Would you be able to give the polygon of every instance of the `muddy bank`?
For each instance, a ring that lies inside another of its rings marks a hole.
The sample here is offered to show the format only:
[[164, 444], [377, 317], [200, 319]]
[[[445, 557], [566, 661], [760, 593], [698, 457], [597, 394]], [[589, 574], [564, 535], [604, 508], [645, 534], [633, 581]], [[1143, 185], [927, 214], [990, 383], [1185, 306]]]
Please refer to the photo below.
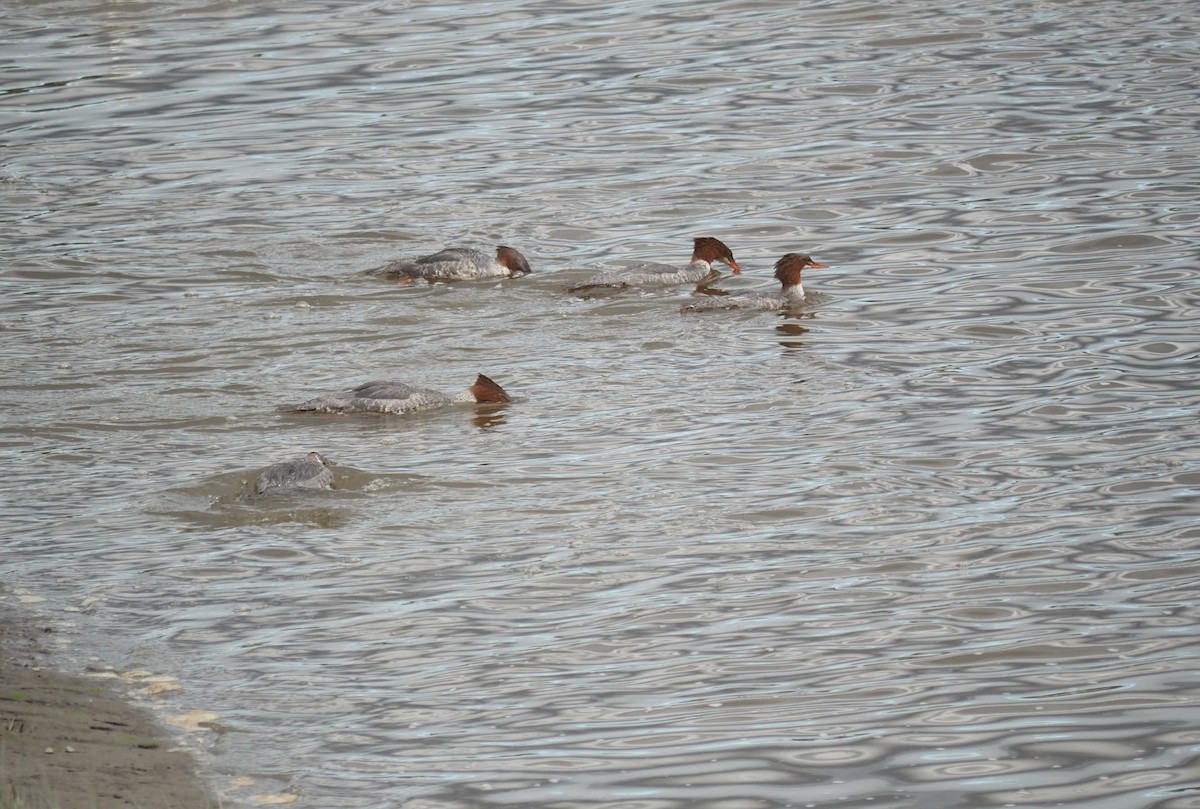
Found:
[[217, 805], [196, 773], [189, 754], [175, 750], [168, 733], [146, 711], [124, 699], [118, 685], [103, 679], [55, 672], [48, 642], [50, 627], [11, 602], [0, 600], [0, 808], [12, 805], [25, 809], [114, 809], [133, 807], [140, 809], [185, 809]]

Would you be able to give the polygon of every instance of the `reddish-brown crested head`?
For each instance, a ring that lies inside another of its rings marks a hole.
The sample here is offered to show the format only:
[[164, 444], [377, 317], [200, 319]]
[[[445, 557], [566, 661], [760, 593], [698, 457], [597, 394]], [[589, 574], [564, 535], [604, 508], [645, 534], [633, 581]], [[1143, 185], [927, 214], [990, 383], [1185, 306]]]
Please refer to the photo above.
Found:
[[506, 403], [512, 401], [507, 393], [495, 382], [483, 374], [478, 374], [476, 380], [468, 389], [478, 403]]
[[530, 265], [522, 254], [514, 248], [503, 245], [499, 245], [496, 251], [496, 261], [510, 270], [510, 277], [517, 277], [526, 275], [532, 272]]
[[691, 261], [705, 261], [710, 264], [716, 261], [720, 261], [731, 267], [735, 274], [740, 274], [741, 270], [734, 258], [731, 249], [720, 240], [713, 237], [696, 237], [694, 241], [694, 247]]
[[829, 266], [815, 262], [808, 254], [790, 253], [781, 257], [776, 263], [774, 277], [780, 281], [784, 287], [794, 286], [800, 283], [802, 270], [806, 268], [825, 269]]

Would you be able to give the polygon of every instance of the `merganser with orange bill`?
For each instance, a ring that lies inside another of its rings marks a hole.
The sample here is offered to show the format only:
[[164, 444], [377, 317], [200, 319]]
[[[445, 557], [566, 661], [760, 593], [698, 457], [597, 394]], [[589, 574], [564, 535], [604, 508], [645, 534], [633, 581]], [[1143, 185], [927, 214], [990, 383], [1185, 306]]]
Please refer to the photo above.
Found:
[[732, 292], [726, 295], [706, 297], [683, 306], [681, 311], [749, 310], [770, 311], [788, 308], [804, 302], [805, 294], [801, 280], [802, 271], [806, 268], [817, 269], [827, 269], [828, 265], [818, 263], [806, 254], [788, 253], [776, 261], [774, 277], [781, 282], [780, 293], [767, 293], [756, 291]]
[[512, 400], [496, 382], [479, 373], [472, 385], [457, 393], [449, 393], [393, 381], [371, 381], [349, 390], [308, 400], [290, 409], [294, 411], [339, 414], [361, 413], [400, 414], [445, 405], [461, 403], [505, 403]]
[[400, 259], [370, 271], [370, 274], [405, 281], [421, 278], [428, 281], [449, 280], [478, 280], [521, 277], [532, 272], [530, 265], [524, 256], [514, 248], [501, 244], [496, 249], [494, 256], [472, 248], [450, 247], [433, 254], [413, 259]]
[[694, 239], [694, 247], [690, 263], [684, 266], [655, 263], [650, 263], [596, 275], [585, 281], [569, 288], [568, 292], [584, 292], [595, 289], [621, 289], [633, 287], [646, 288], [662, 288], [690, 283], [697, 284], [713, 278], [714, 269], [711, 263], [719, 261], [729, 266], [735, 274], [740, 274], [741, 270], [728, 246], [718, 239], [711, 237], [699, 237]]
[[254, 488], [254, 494], [260, 495], [273, 490], [312, 489], [317, 490], [333, 489], [333, 475], [329, 468], [328, 461], [317, 452], [310, 452], [301, 459], [277, 463], [264, 470], [257, 479]]

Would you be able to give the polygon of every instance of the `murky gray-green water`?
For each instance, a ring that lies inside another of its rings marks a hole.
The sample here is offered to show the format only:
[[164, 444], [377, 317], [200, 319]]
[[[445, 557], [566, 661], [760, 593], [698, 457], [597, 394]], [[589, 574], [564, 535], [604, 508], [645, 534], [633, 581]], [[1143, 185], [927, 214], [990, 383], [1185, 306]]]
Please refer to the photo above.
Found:
[[[66, 626], [67, 660], [175, 675], [184, 688], [155, 702], [162, 715], [215, 711], [217, 728], [188, 735], [228, 806], [294, 797], [302, 807], [752, 809], [771, 807], [1200, 807], [1198, 406], [1200, 402], [1200, 15], [1193, 0], [824, 1], [367, 3], [3, 2], [2, 304], [4, 581]], [[783, 252], [806, 251], [832, 268], [805, 274], [812, 301], [803, 314], [679, 314], [690, 289], [582, 300], [562, 290], [589, 273], [648, 260], [686, 260], [693, 235], [724, 238], [746, 270], [726, 287], [771, 287], [770, 266]], [[457, 390], [479, 371], [496, 378], [517, 400], [491, 413], [460, 407], [403, 418], [294, 417], [278, 407], [379, 377]], [[503, 284], [387, 285], [362, 273], [393, 257], [504, 241], [526, 253], [535, 275]], [[248, 498], [253, 477], [266, 465], [316, 449], [336, 461], [339, 490], [305, 497]]]

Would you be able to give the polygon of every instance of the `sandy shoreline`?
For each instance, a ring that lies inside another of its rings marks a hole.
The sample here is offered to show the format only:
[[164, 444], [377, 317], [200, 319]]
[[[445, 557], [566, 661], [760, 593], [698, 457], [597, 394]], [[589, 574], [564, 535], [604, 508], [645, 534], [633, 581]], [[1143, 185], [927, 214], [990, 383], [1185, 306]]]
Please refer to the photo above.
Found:
[[112, 680], [55, 672], [51, 653], [45, 641], [51, 629], [10, 601], [0, 600], [0, 807], [26, 809], [186, 809], [218, 805], [196, 773], [192, 756], [175, 749], [169, 734], [147, 711], [131, 703]]

